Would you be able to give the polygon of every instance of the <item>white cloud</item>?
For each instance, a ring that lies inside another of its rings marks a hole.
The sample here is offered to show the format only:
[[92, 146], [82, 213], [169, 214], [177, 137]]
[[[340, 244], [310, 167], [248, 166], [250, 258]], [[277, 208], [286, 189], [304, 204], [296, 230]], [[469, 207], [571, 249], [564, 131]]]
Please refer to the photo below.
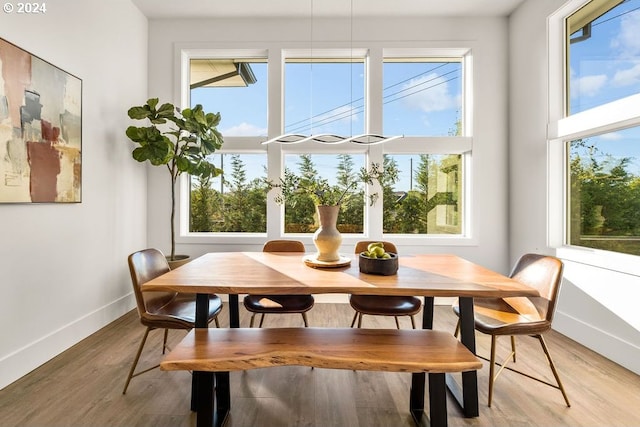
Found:
[[413, 79], [402, 87], [403, 92], [397, 95], [401, 95], [414, 94], [401, 100], [410, 108], [418, 109], [424, 112], [442, 111], [451, 108], [455, 108], [458, 104], [456, 97], [449, 93], [449, 86], [445, 78], [441, 77], [434, 73], [417, 79]]
[[619, 51], [621, 56], [624, 58], [633, 58], [640, 54], [640, 38], [638, 35], [638, 28], [640, 28], [640, 11], [635, 11], [623, 16], [620, 23], [620, 31], [617, 37], [612, 40], [612, 47]]
[[625, 137], [621, 134], [617, 132], [609, 132], [611, 133], [602, 134], [599, 138], [610, 141], [620, 140], [624, 138]]
[[244, 122], [240, 124], [226, 129], [220, 130], [223, 136], [267, 136], [267, 129], [263, 128]]
[[612, 82], [615, 86], [627, 86], [636, 84], [640, 83], [640, 64], [637, 64], [631, 68], [623, 70], [618, 70], [613, 77]]
[[599, 74], [597, 75], [592, 75], [579, 77], [572, 80], [572, 86], [575, 90], [572, 91], [572, 95], [575, 97], [591, 97], [597, 95], [600, 90], [606, 83], [608, 77], [604, 74]]

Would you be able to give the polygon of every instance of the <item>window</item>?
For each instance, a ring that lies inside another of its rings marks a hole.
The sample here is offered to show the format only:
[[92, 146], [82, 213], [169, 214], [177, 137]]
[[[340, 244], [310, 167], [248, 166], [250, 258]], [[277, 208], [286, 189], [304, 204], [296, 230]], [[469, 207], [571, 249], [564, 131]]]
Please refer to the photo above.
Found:
[[567, 101], [567, 113], [571, 115], [640, 92], [640, 65], [638, 61], [640, 46], [638, 31], [640, 24], [640, 0], [593, 0], [567, 18], [566, 24], [569, 73], [568, 77], [569, 87]]
[[[640, 23], [640, 0], [593, 0], [582, 3], [570, 13], [565, 14], [564, 33], [565, 86], [561, 92], [550, 89], [552, 94], [559, 92], [564, 94], [563, 112], [551, 105], [552, 121], [550, 132], [553, 146], [563, 153], [566, 188], [564, 200], [564, 245], [591, 248], [617, 253], [640, 255], [640, 227], [637, 219], [640, 206], [640, 68], [637, 64], [640, 47], [635, 33]], [[552, 224], [553, 231], [560, 229]]]
[[393, 178], [386, 179], [382, 184], [383, 192], [383, 229], [385, 233], [418, 234], [462, 234], [460, 207], [462, 188], [462, 182], [460, 178], [462, 155], [444, 155], [422, 154], [419, 155], [385, 155], [384, 165], [385, 169], [394, 171]]
[[295, 59], [290, 58], [286, 61], [284, 90], [285, 124], [285, 134], [333, 134], [345, 136], [362, 134], [364, 130], [364, 59]]
[[223, 175], [210, 179], [191, 178], [190, 211], [190, 232], [266, 232], [266, 205], [268, 186], [266, 180], [266, 154], [221, 154], [215, 153], [209, 156], [209, 161], [223, 170]]
[[267, 65], [266, 60], [249, 59], [205, 58], [190, 60], [190, 93], [191, 105], [202, 104], [206, 112], [221, 112], [222, 120], [218, 130], [226, 137], [245, 136], [267, 136]]
[[569, 244], [637, 255], [640, 255], [640, 179], [640, 159], [637, 155], [640, 145], [640, 126], [590, 137], [574, 140], [569, 143], [570, 181], [569, 192], [570, 208]]
[[384, 114], [383, 130], [387, 134], [400, 134], [410, 136], [444, 136], [461, 135], [462, 83], [462, 66], [460, 60], [429, 59], [423, 58], [386, 58], [384, 64]]
[[[282, 238], [292, 234], [312, 234], [318, 227], [314, 202], [302, 193], [278, 206], [276, 194], [268, 191], [287, 171], [302, 175], [310, 173], [334, 189], [341, 190], [350, 177], [375, 162], [398, 172], [397, 177], [386, 175], [380, 186], [358, 186], [342, 202], [337, 228], [343, 233], [367, 236], [391, 233], [412, 239], [416, 236], [441, 236], [465, 238], [465, 223], [469, 218], [465, 201], [469, 196], [465, 182], [465, 167], [472, 147], [469, 113], [465, 111], [470, 85], [464, 71], [471, 59], [468, 49], [439, 49], [433, 55], [426, 49], [384, 49], [377, 47], [374, 56], [369, 48], [314, 49], [312, 59], [308, 50], [284, 49], [255, 50], [213, 50], [210, 56], [204, 50], [182, 51], [190, 69], [190, 105], [203, 104], [206, 111], [221, 111], [222, 120], [219, 129], [224, 137], [224, 148], [209, 158], [224, 171], [223, 176], [206, 181], [193, 178], [181, 188], [190, 189], [181, 212], [182, 229], [199, 239], [207, 239], [207, 233], [216, 233], [214, 238], [247, 236], [249, 240], [263, 237]], [[297, 144], [260, 144], [277, 135], [286, 134], [354, 136], [365, 133], [404, 136], [401, 140], [370, 146], [349, 142], [336, 144], [330, 137], [322, 142], [308, 141]]]
[[[285, 168], [302, 178], [309, 177], [327, 181], [329, 187], [337, 194], [343, 194], [354, 180], [358, 172], [364, 165], [364, 154], [341, 154], [337, 155], [329, 154], [286, 154], [285, 159]], [[285, 233], [311, 233], [316, 231], [319, 225], [313, 200], [307, 195], [301, 194], [286, 200], [284, 206], [284, 227]], [[337, 224], [338, 230], [343, 233], [362, 233], [364, 229], [365, 191], [364, 186], [360, 184], [355, 188], [349, 190], [343, 198]]]

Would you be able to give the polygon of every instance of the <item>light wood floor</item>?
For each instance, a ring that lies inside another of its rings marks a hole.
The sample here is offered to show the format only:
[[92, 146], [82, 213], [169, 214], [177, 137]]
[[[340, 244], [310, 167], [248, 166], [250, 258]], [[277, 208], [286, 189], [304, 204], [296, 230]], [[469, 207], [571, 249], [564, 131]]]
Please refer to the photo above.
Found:
[[[0, 391], [0, 426], [195, 426], [195, 415], [189, 411], [190, 377], [189, 372], [164, 372], [155, 370], [133, 379], [126, 396], [121, 394], [127, 372], [144, 329], [139, 323], [135, 312], [131, 312], [21, 379]], [[313, 426], [338, 427], [412, 426], [413, 422], [408, 414], [409, 374], [343, 371], [294, 367], [278, 367], [231, 374], [232, 400], [231, 421], [228, 425], [234, 427]], [[449, 397], [449, 426], [640, 426], [640, 377], [553, 331], [546, 337], [572, 403], [571, 409], [566, 407], [559, 391], [508, 371], [503, 372], [497, 381], [492, 408], [486, 407], [488, 367], [479, 372], [480, 417], [466, 420]], [[317, 304], [308, 316], [312, 326], [348, 327], [353, 313], [348, 304]], [[536, 340], [526, 337], [518, 340], [520, 356], [517, 364], [522, 369], [530, 369], [548, 378], [548, 369]], [[160, 359], [161, 331], [153, 331], [141, 361], [142, 365], [155, 363]], [[453, 330], [456, 319], [449, 307], [437, 306], [435, 328]], [[302, 326], [301, 316], [267, 316], [265, 326]], [[364, 327], [395, 327], [391, 319], [365, 317]], [[479, 354], [487, 354], [489, 338], [478, 334]], [[170, 342], [177, 343], [185, 332], [171, 331]], [[241, 308], [241, 323], [248, 326], [249, 316]], [[221, 315], [222, 326], [229, 323], [226, 308]], [[401, 326], [410, 327], [408, 320], [404, 319]]]

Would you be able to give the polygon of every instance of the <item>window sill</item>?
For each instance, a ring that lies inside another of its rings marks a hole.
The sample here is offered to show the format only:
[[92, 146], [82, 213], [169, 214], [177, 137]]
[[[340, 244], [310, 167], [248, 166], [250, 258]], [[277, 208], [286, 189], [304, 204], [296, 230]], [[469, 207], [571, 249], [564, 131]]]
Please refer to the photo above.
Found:
[[612, 252], [595, 249], [571, 246], [563, 246], [556, 248], [556, 256], [562, 259], [595, 267], [621, 273], [628, 274], [640, 277], [640, 264], [638, 261], [638, 256]]

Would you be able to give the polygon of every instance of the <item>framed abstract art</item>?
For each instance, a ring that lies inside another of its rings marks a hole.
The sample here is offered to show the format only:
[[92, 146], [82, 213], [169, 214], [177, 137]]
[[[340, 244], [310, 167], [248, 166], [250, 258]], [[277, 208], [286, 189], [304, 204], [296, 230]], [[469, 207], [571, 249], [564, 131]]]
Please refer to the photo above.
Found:
[[5, 40], [0, 38], [0, 203], [81, 203], [82, 151], [82, 81], [74, 76]]

